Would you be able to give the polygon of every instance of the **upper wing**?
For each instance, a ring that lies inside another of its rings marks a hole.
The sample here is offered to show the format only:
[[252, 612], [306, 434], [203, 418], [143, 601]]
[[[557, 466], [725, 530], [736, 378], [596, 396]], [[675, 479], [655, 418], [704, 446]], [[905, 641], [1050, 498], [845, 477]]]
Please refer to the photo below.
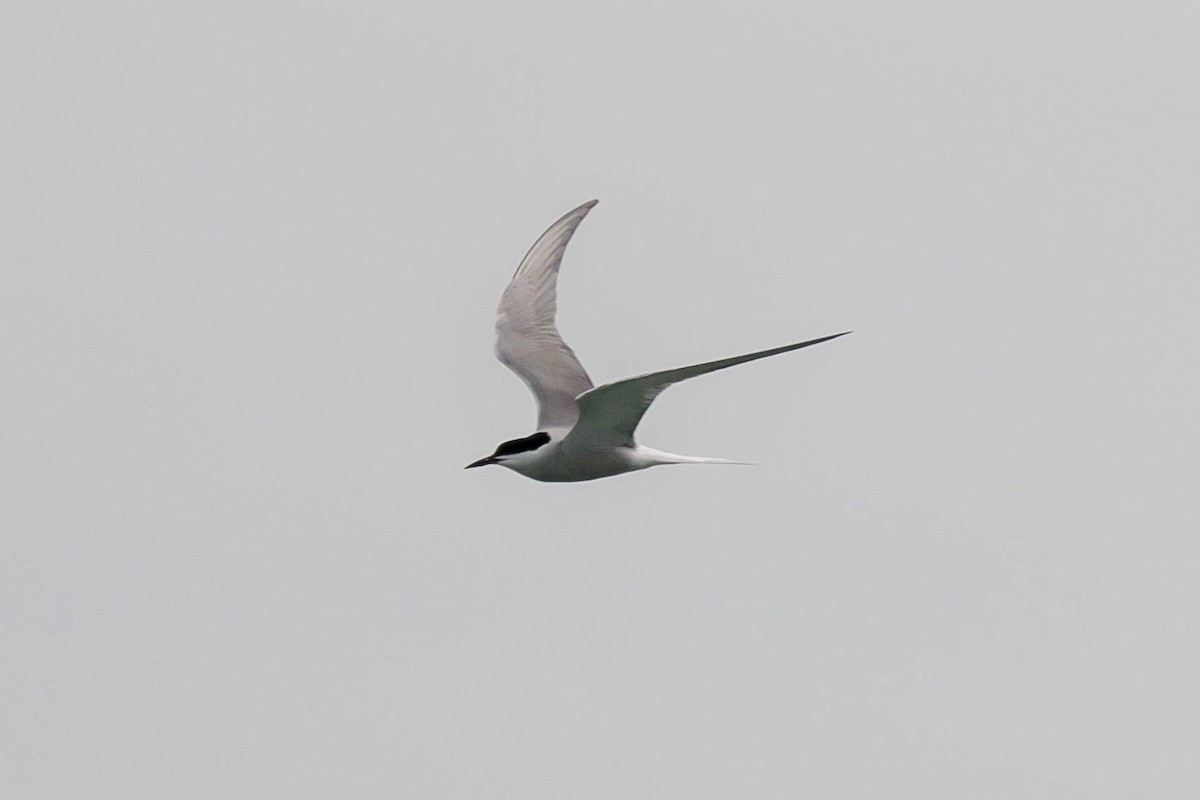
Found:
[[557, 275], [566, 246], [578, 225], [598, 201], [593, 200], [568, 213], [556, 222], [538, 239], [519, 265], [503, 295], [498, 309], [496, 356], [526, 383], [538, 402], [538, 429], [571, 427], [579, 416], [575, 398], [593, 387], [593, 383], [571, 349], [562, 339], [555, 325]]
[[831, 340], [850, 333], [845, 332], [790, 345], [705, 363], [641, 375], [601, 386], [583, 394], [576, 399], [580, 415], [577, 423], [564, 440], [563, 446], [590, 448], [629, 446], [634, 443], [633, 434], [640, 420], [656, 397], [669, 386], [687, 379], [747, 362], [799, 349]]

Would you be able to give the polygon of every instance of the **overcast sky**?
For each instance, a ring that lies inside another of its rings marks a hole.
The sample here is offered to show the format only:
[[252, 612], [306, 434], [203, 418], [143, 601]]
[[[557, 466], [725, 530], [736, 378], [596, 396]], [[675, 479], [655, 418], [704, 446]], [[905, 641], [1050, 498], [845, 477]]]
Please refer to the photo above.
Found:
[[[1200, 796], [1197, 494], [1200, 390], [1200, 15], [1194, 2], [940, 2], [800, 4], [387, 2], [7, 4], [0, 14], [0, 789], [5, 798], [470, 798], [1192, 798]], [[756, 468], [666, 467], [581, 485], [542, 485], [502, 469], [461, 470], [503, 441], [533, 432], [534, 406], [524, 386], [492, 357], [494, 305], [527, 246], [563, 212], [599, 197], [567, 252], [560, 284], [560, 328], [598, 382], [854, 329], [853, 337], [688, 382], [665, 393], [638, 429], [640, 441], [662, 450], [756, 461]]]

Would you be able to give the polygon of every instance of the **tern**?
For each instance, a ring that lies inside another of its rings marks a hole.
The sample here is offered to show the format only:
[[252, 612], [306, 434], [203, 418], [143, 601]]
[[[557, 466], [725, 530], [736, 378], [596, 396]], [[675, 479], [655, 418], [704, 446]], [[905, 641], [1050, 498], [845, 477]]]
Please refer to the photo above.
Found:
[[689, 366], [644, 374], [596, 387], [576, 356], [560, 335], [555, 325], [557, 276], [566, 247], [577, 227], [598, 201], [592, 200], [567, 213], [544, 232], [520, 263], [501, 298], [497, 312], [495, 352], [499, 360], [526, 382], [538, 405], [537, 430], [533, 434], [501, 443], [491, 455], [470, 464], [465, 469], [499, 464], [525, 476], [542, 482], [571, 482], [593, 480], [666, 464], [745, 464], [727, 459], [676, 455], [637, 444], [633, 432], [656, 397], [669, 386], [700, 375], [822, 343], [846, 335], [849, 331], [757, 352]]

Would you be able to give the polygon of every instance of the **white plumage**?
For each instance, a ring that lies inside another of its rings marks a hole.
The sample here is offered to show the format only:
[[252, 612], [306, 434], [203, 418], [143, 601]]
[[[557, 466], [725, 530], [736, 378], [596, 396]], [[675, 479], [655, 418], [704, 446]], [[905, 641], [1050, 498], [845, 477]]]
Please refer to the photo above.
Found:
[[496, 356], [528, 385], [538, 404], [538, 433], [501, 444], [492, 455], [470, 464], [468, 468], [498, 463], [534, 479], [553, 482], [591, 480], [662, 464], [693, 463], [745, 463], [721, 459], [684, 456], [654, 450], [635, 443], [634, 430], [655, 398], [670, 385], [707, 373], [813, 345], [845, 335], [841, 333], [730, 358], [637, 376], [596, 387], [569, 346], [563, 341], [555, 326], [557, 277], [566, 246], [581, 221], [598, 202], [594, 200], [577, 207], [549, 227], [524, 257], [502, 296], [497, 313]]

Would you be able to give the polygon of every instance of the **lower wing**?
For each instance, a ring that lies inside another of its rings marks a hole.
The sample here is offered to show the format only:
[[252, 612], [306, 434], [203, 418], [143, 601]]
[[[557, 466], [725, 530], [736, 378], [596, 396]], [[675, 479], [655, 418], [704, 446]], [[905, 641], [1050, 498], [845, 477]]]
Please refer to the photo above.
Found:
[[701, 375], [756, 360], [822, 343], [846, 335], [849, 331], [799, 343], [695, 365], [645, 374], [603, 385], [580, 394], [576, 399], [579, 412], [579, 419], [563, 442], [564, 446], [589, 448], [633, 445], [634, 432], [641, 419], [657, 396], [670, 385]]

